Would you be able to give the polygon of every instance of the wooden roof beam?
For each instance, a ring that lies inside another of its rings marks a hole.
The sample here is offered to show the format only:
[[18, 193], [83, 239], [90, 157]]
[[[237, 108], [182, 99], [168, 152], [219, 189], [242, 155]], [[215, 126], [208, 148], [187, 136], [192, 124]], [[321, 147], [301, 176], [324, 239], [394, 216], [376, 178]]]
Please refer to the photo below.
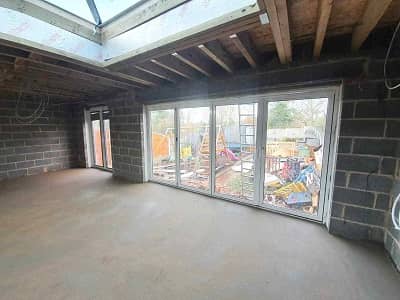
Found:
[[234, 69], [232, 59], [222, 46], [218, 41], [210, 41], [210, 42], [202, 44], [201, 44], [197, 47], [206, 55], [212, 60], [228, 72], [232, 74]]
[[317, 24], [315, 40], [313, 52], [313, 56], [316, 58], [319, 58], [325, 37], [328, 25], [332, 7], [333, 3], [333, 0], [319, 0], [318, 11]]
[[193, 79], [197, 77], [197, 73], [191, 68], [180, 60], [175, 57], [171, 55], [166, 55], [168, 56], [160, 57], [155, 59], [151, 59], [151, 63], [152, 62], [157, 65], [177, 74], [187, 79]]
[[357, 52], [370, 33], [374, 28], [382, 17], [389, 6], [393, 0], [368, 0], [362, 17], [359, 23], [354, 29], [352, 36], [351, 48], [353, 52]]
[[174, 83], [177, 83], [180, 79], [180, 77], [162, 67], [161, 67], [154, 63], [150, 61], [151, 62], [140, 63], [142, 64], [135, 65], [135, 68], [167, 81]]
[[129, 84], [133, 87], [140, 87], [140, 85], [149, 86], [153, 86], [154, 84], [145, 80], [144, 79], [116, 72], [89, 66], [81, 65], [62, 60], [55, 59], [55, 58], [42, 55], [35, 52], [30, 52], [16, 48], [4, 45], [0, 45], [0, 55], [2, 55], [17, 58], [26, 58], [26, 59], [41, 63], [45, 63], [54, 66], [62, 67], [68, 70], [72, 69], [72, 70], [76, 71], [103, 79], [110, 80], [117, 84], [121, 83], [124, 84]]
[[242, 54], [250, 65], [252, 66], [250, 67], [256, 68], [259, 61], [259, 57], [255, 48], [253, 44], [250, 36], [248, 32], [240, 32], [242, 33], [238, 33], [230, 35], [231, 40]]
[[288, 63], [292, 61], [292, 54], [291, 41], [289, 27], [288, 12], [286, 0], [258, 0], [262, 2], [259, 7], [265, 7], [269, 18], [273, 35], [275, 41], [276, 47], [278, 54], [281, 63]]
[[109, 71], [105, 69], [103, 70], [96, 69], [78, 65], [65, 61], [57, 60], [53, 58], [43, 56], [39, 54], [33, 53], [29, 53], [28, 59], [42, 64], [46, 64], [53, 67], [62, 68], [67, 71], [71, 70], [85, 75], [112, 83], [115, 85], [129, 85], [135, 88], [141, 88], [143, 84], [143, 86], [152, 86], [152, 83], [137, 77], [131, 76], [124, 74]]
[[49, 73], [57, 74], [67, 77], [65, 78], [77, 79], [88, 82], [92, 84], [100, 84], [104, 86], [109, 86], [125, 90], [129, 90], [133, 88], [140, 88], [144, 87], [138, 84], [134, 85], [134, 84], [117, 81], [105, 77], [101, 77], [88, 73], [86, 73], [60, 66], [48, 64], [48, 63], [28, 59], [27, 62], [29, 62], [29, 67], [38, 70]]
[[148, 84], [149, 82], [151, 86], [157, 86], [161, 85], [166, 82], [164, 80], [149, 73], [141, 70], [133, 66], [132, 67], [124, 69], [123, 73], [128, 75], [126, 76], [132, 76], [136, 78], [139, 78], [147, 82]]
[[211, 77], [212, 75], [212, 69], [210, 65], [200, 53], [195, 49], [186, 49], [181, 51], [173, 53], [172, 52], [172, 56], [173, 56], [189, 66], [194, 69], [198, 71], [206, 76]]

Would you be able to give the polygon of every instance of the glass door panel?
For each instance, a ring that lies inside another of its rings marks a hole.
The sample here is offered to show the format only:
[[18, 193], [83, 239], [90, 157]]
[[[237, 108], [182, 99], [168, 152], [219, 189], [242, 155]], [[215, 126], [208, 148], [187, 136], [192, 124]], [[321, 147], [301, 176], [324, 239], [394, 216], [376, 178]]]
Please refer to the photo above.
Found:
[[106, 168], [112, 168], [112, 156], [111, 147], [110, 128], [110, 111], [106, 110], [108, 111], [103, 111], [103, 120], [104, 140], [104, 146], [106, 157]]
[[209, 107], [197, 107], [195, 108], [187, 108], [179, 109], [179, 138], [180, 142], [179, 146], [180, 162], [180, 184], [183, 186], [187, 186], [202, 190], [210, 190], [210, 145], [209, 129], [210, 111]]
[[92, 132], [93, 144], [94, 160], [94, 164], [97, 166], [103, 167], [103, 160], [102, 139], [101, 128], [100, 117], [100, 113], [99, 111], [95, 111], [90, 113]]
[[250, 104], [240, 104], [216, 106], [215, 151], [215, 192], [233, 198], [245, 201], [254, 201], [255, 178], [256, 131], [257, 117], [257, 103]]
[[324, 143], [325, 129], [327, 120], [328, 98], [319, 98], [317, 99], [309, 99], [267, 102], [268, 115], [267, 129], [264, 183], [264, 195], [263, 204], [272, 208], [302, 215], [317, 215], [322, 203], [320, 203], [321, 177], [323, 167]]
[[152, 156], [152, 178], [173, 183], [176, 183], [176, 164], [175, 159], [176, 145], [175, 128], [174, 109], [168, 109], [166, 110], [160, 110], [150, 111], [150, 129]]

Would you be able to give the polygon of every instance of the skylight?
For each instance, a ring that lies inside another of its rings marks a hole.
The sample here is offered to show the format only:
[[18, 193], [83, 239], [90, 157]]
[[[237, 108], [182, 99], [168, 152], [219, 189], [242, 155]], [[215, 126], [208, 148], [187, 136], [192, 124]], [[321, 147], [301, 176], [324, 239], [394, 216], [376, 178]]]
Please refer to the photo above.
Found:
[[141, 0], [96, 0], [94, 1], [102, 21], [102, 23], [104, 23], [127, 9], [132, 6], [140, 2], [145, 2]]
[[[93, 16], [86, 1], [87, 0], [75, 0], [71, 1], [61, 0], [45, 0], [45, 1], [73, 14], [86, 20], [90, 22], [95, 23]], [[124, 2], [126, 1], [121, 1]]]
[[[71, 1], [61, 0], [44, 0], [58, 7], [75, 15], [93, 23], [99, 25], [106, 22], [129, 8], [141, 2], [145, 2], [147, 0], [75, 0]], [[91, 11], [89, 3], [94, 3], [93, 9], [96, 11]], [[100, 20], [96, 20], [96, 13], [98, 13]]]
[[[109, 66], [156, 49], [207, 31], [237, 19], [260, 12], [256, 0], [190, 0], [68, 0], [50, 0], [46, 1], [34, 0], [0, 1], [0, 39], [6, 40], [89, 63], [98, 66]], [[94, 24], [105, 24], [96, 28]], [[25, 5], [22, 7], [19, 1]]]

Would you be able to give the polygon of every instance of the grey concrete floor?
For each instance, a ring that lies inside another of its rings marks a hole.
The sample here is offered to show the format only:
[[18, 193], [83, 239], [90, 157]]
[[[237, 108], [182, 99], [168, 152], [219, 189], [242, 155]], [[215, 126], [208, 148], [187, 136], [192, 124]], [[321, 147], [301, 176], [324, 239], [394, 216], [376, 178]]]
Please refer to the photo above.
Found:
[[0, 299], [302, 299], [400, 299], [400, 277], [380, 246], [349, 241], [331, 235], [320, 225], [155, 184], [128, 184], [113, 179], [110, 173], [93, 170], [76, 169], [0, 182]]

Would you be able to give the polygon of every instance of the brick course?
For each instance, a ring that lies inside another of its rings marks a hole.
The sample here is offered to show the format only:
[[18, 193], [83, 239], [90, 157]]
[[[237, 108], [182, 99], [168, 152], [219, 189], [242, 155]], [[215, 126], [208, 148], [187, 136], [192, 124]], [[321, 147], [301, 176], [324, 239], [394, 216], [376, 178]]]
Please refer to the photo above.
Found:
[[[51, 102], [44, 112], [42, 116], [32, 124], [21, 124], [15, 119], [16, 101], [16, 95], [0, 95], [0, 180], [4, 179], [37, 174], [74, 167], [77, 165], [77, 155], [76, 142], [79, 138], [76, 123], [72, 116], [72, 104], [58, 104], [55, 102]], [[37, 108], [37, 102], [33, 99], [25, 99], [20, 107], [21, 113], [28, 115]]]

